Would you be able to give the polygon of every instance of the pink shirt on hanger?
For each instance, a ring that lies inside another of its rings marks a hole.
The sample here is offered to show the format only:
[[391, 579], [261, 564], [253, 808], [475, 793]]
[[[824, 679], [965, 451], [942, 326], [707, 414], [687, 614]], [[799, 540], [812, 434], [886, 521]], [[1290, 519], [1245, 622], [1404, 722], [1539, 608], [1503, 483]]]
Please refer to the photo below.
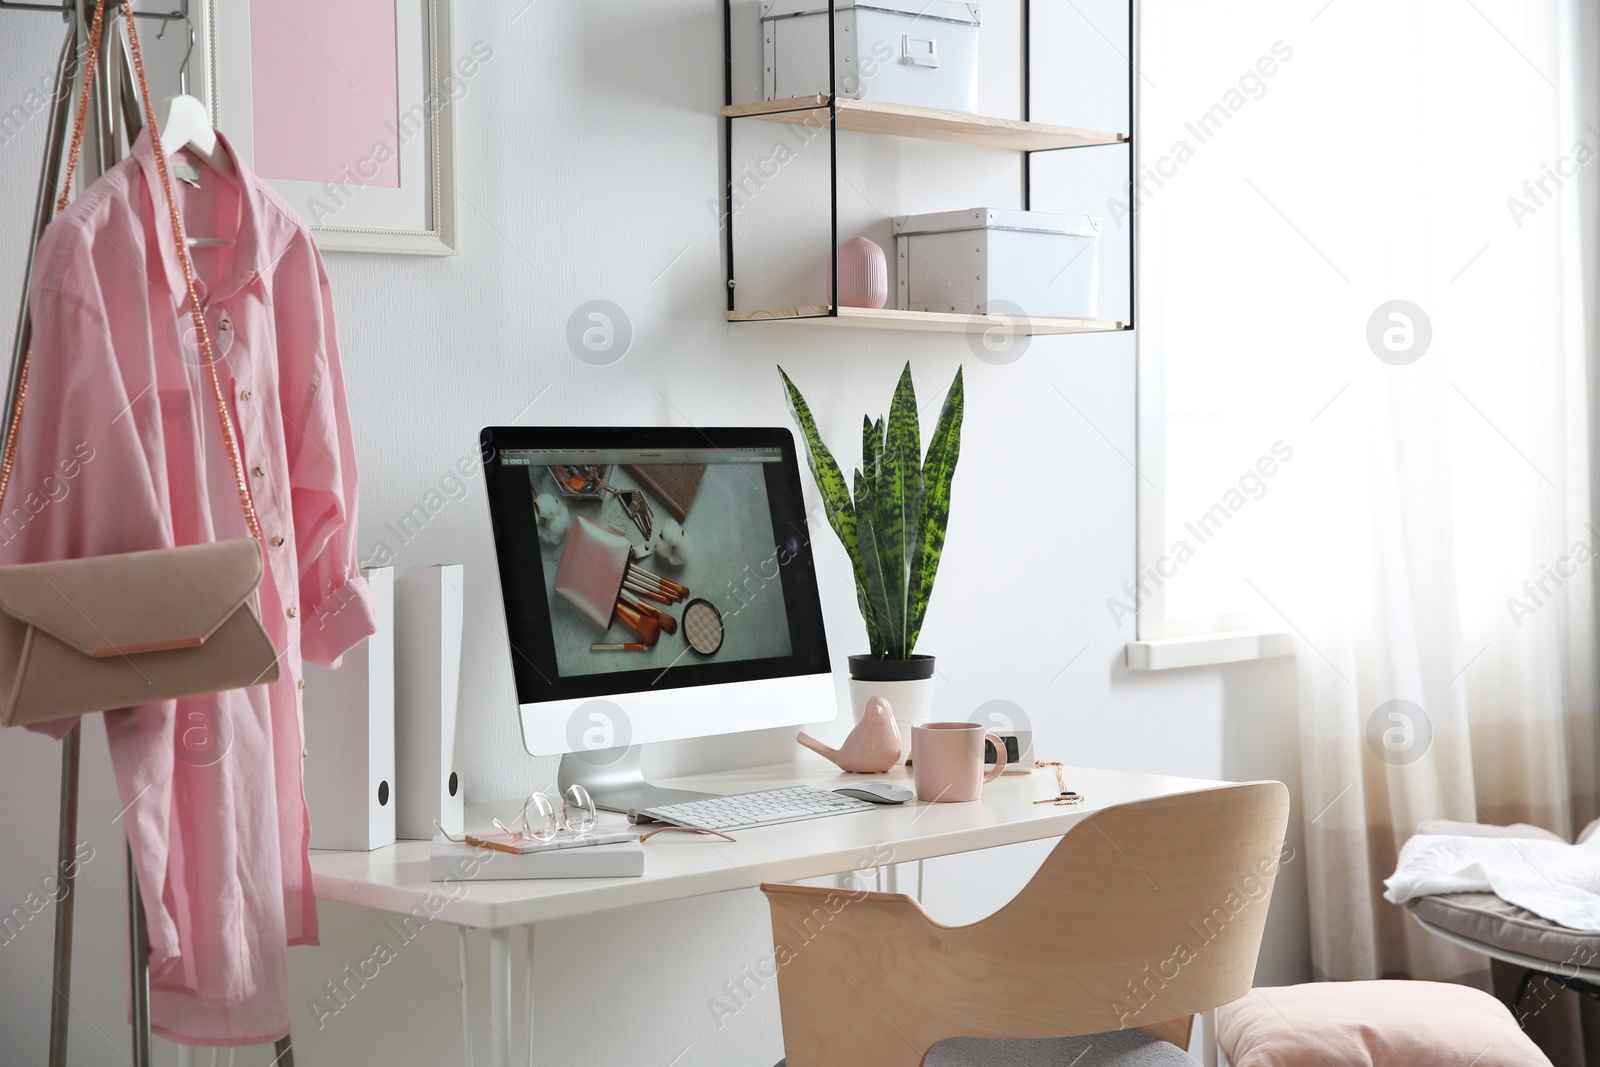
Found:
[[[259, 606], [267, 632], [282, 655], [275, 684], [104, 713], [107, 736], [150, 927], [153, 1031], [181, 1043], [227, 1046], [271, 1042], [289, 1030], [287, 945], [317, 943], [317, 917], [308, 860], [309, 822], [302, 785], [301, 659], [328, 665], [376, 628], [356, 553], [356, 469], [326, 272], [306, 225], [226, 147], [238, 172], [238, 188], [202, 164], [198, 189], [173, 179], [188, 235], [230, 239], [231, 246], [192, 248], [201, 296], [266, 545]], [[151, 147], [142, 134], [129, 156], [82, 194], [47, 230], [38, 251], [30, 300], [34, 333], [26, 403], [10, 487], [0, 512], [0, 564], [74, 558], [249, 537], [221, 436], [211, 384], [194, 341], [183, 280]], [[48, 724], [59, 737], [71, 721]]]

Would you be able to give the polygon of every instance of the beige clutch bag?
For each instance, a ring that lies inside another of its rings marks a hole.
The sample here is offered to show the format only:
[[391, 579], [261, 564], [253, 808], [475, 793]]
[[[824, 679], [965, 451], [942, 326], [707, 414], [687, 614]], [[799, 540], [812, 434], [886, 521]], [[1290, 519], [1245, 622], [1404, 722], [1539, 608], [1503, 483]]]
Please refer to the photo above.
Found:
[[[167, 161], [158, 138], [151, 138], [180, 261], [188, 283], [190, 312], [210, 379], [225, 444], [251, 538], [80, 559], [0, 567], [0, 725], [21, 725], [271, 682], [279, 677], [278, 655], [262, 625], [256, 594], [264, 572], [259, 526], [217, 374], [214, 351], [195, 287], [193, 270], [173, 197]], [[0, 474], [0, 502], [10, 481], [25, 398], [30, 355], [26, 350], [17, 373]], [[92, 77], [86, 77], [58, 210], [64, 210], [84, 130], [83, 114]], [[141, 87], [148, 132], [157, 129], [139, 51], [132, 52]], [[100, 40], [102, 5], [97, 8], [86, 67], [93, 72]]]
[[259, 544], [246, 538], [209, 544], [73, 560], [0, 567], [0, 723], [19, 725], [269, 682], [278, 678], [278, 657], [258, 617], [257, 589], [264, 570]]

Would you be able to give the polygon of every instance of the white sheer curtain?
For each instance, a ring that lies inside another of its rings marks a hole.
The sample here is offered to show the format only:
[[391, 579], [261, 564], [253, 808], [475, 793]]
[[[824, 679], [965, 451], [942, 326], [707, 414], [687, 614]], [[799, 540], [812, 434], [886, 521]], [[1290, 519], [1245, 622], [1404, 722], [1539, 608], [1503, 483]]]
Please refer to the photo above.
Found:
[[[1569, 835], [1598, 814], [1594, 590], [1600, 541], [1591, 520], [1596, 195], [1600, 182], [1600, 113], [1593, 14], [1579, 0], [1262, 3], [1146, 0], [1143, 159], [1191, 150], [1145, 205], [1160, 301], [1144, 304], [1147, 342], [1161, 345], [1168, 378], [1167, 495], [1171, 536], [1277, 440], [1293, 447], [1259, 499], [1233, 510], [1226, 529], [1171, 581], [1169, 604], [1264, 617], [1296, 629], [1315, 966], [1321, 978], [1350, 979], [1392, 975], [1484, 981], [1484, 960], [1433, 940], [1379, 896], [1399, 846], [1421, 820], [1531, 821]], [[1193, 121], [1220, 102], [1229, 113], [1203, 142]], [[1238, 77], [1263, 55], [1272, 69], [1244, 86]]]
[[[1596, 814], [1594, 556], [1600, 541], [1591, 530], [1588, 394], [1592, 347], [1587, 311], [1589, 226], [1580, 189], [1600, 179], [1600, 166], [1578, 165], [1589, 117], [1574, 1], [1473, 8], [1424, 3], [1387, 9], [1380, 34], [1352, 26], [1341, 44], [1362, 76], [1316, 130], [1322, 144], [1349, 149], [1306, 176], [1308, 191], [1345, 196], [1349, 231], [1367, 250], [1346, 262], [1353, 285], [1334, 284], [1326, 339], [1308, 347], [1349, 374], [1305, 436], [1287, 564], [1256, 585], [1301, 637], [1298, 661], [1315, 965], [1324, 976], [1454, 978], [1483, 972], [1483, 958], [1444, 946], [1377, 897], [1400, 845], [1422, 820], [1531, 821], [1570, 835]], [[1379, 312], [1377, 355], [1365, 328], [1375, 309], [1397, 297], [1416, 306]], [[1362, 140], [1375, 135], [1388, 152], [1362, 151]]]

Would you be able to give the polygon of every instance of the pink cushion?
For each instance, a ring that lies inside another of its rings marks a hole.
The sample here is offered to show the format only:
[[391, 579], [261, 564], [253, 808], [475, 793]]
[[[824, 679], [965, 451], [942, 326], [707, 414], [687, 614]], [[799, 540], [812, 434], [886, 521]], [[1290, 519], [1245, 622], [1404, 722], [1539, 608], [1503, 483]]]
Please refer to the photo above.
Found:
[[1550, 1062], [1520, 1029], [1507, 1008], [1484, 991], [1453, 984], [1415, 981], [1328, 982], [1257, 989], [1217, 1011], [1219, 1045], [1234, 1067], [1421, 1067], [1432, 1064], [1483, 1067], [1550, 1067]]

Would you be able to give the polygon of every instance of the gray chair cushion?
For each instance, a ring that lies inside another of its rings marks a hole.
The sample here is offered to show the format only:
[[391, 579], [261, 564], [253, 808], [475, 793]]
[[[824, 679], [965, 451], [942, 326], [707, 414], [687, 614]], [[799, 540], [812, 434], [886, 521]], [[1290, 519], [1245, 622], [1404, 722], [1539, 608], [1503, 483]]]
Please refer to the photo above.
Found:
[[1416, 917], [1438, 927], [1489, 947], [1549, 962], [1554, 966], [1594, 967], [1600, 959], [1600, 933], [1577, 931], [1557, 924], [1507, 902], [1490, 893], [1461, 893], [1418, 898], [1407, 903]]
[[[1196, 1067], [1198, 1062], [1176, 1046], [1137, 1028], [1068, 1038], [1013, 1040], [951, 1038], [937, 1043], [925, 1058], [924, 1067]], [[777, 1067], [785, 1067], [786, 1061], [780, 1061]]]
[[[1490, 893], [1461, 893], [1418, 898], [1406, 904], [1418, 918], [1447, 931], [1497, 949], [1566, 966], [1593, 966], [1600, 958], [1600, 933], [1571, 930], [1509, 903]], [[1562, 842], [1564, 838], [1541, 828], [1522, 823], [1501, 827], [1441, 820], [1420, 824], [1417, 833], [1461, 836], [1524, 838]], [[1580, 834], [1580, 843], [1600, 826], [1598, 819]]]
[[953, 1037], [937, 1043], [925, 1058], [925, 1067], [1197, 1067], [1197, 1061], [1176, 1046], [1137, 1028], [1069, 1038], [1029, 1040], [991, 1040]]

